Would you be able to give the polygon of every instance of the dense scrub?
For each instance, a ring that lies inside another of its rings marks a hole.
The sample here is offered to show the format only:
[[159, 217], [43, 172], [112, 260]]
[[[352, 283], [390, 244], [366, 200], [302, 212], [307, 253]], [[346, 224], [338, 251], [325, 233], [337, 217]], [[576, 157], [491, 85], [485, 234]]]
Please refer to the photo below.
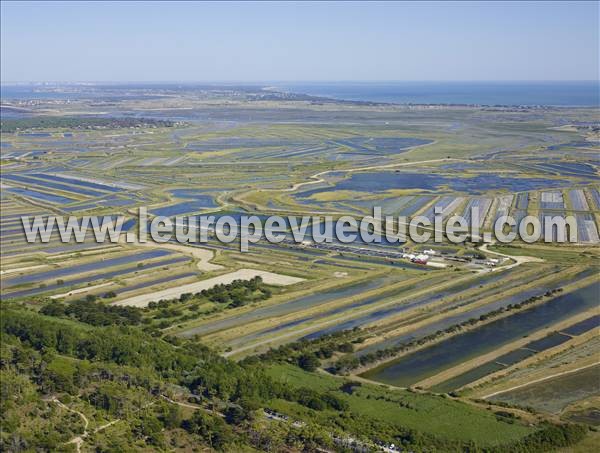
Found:
[[140, 323], [142, 319], [141, 311], [133, 307], [124, 307], [104, 304], [96, 301], [94, 296], [90, 296], [83, 300], [77, 300], [64, 304], [57, 301], [53, 301], [43, 307], [40, 311], [43, 314], [58, 317], [71, 317], [87, 324], [98, 326], [123, 325], [135, 325]]
[[212, 302], [226, 304], [232, 308], [242, 306], [252, 302], [267, 299], [271, 297], [271, 292], [259, 275], [249, 280], [235, 280], [229, 284], [219, 284], [209, 289], [203, 290], [199, 293], [200, 296], [205, 297]]
[[52, 128], [79, 129], [87, 130], [94, 129], [113, 129], [137, 127], [170, 127], [175, 126], [173, 122], [166, 120], [161, 120], [138, 118], [112, 118], [90, 117], [69, 117], [47, 116], [39, 116], [31, 118], [3, 119], [0, 123], [0, 130], [4, 133], [10, 133], [27, 130], [32, 130]]

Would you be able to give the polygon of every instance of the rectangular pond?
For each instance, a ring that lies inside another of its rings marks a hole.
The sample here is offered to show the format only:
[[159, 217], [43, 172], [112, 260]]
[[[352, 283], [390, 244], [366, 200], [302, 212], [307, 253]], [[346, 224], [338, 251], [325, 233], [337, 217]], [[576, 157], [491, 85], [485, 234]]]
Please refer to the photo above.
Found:
[[203, 335], [232, 327], [241, 324], [245, 324], [269, 317], [279, 316], [306, 309], [338, 299], [345, 297], [352, 297], [371, 290], [379, 288], [392, 283], [395, 279], [388, 277], [379, 277], [370, 280], [333, 288], [278, 304], [273, 306], [260, 307], [254, 310], [196, 327], [181, 333], [181, 336], [190, 337], [198, 334]]
[[70, 184], [80, 187], [85, 187], [98, 190], [109, 192], [119, 192], [124, 190], [120, 188], [97, 183], [78, 179], [61, 176], [42, 173], [32, 173], [32, 176], [42, 179], [59, 182]]
[[45, 286], [12, 292], [7, 294], [2, 294], [2, 299], [11, 299], [31, 296], [53, 291], [61, 288], [65, 288], [85, 283], [117, 277], [137, 272], [144, 272], [151, 269], [168, 266], [172, 264], [176, 264], [189, 261], [190, 258], [182, 256], [145, 264], [141, 267], [136, 266], [131, 266], [112, 271], [76, 278], [62, 283], [49, 284]]
[[83, 273], [110, 267], [123, 265], [135, 262], [139, 263], [144, 260], [152, 259], [165, 256], [174, 253], [170, 251], [157, 249], [129, 255], [81, 264], [78, 264], [71, 267], [61, 268], [39, 273], [23, 275], [18, 277], [11, 278], [4, 281], [4, 286], [8, 287], [27, 283], [38, 282]]
[[30, 189], [11, 187], [12, 188], [4, 189], [8, 192], [12, 193], [33, 199], [39, 201], [48, 202], [54, 204], [69, 204], [77, 200], [70, 198], [50, 193], [39, 192], [39, 191]]
[[157, 208], [152, 208], [151, 213], [157, 216], [175, 216], [188, 213], [193, 213], [202, 210], [217, 207], [212, 197], [206, 195], [197, 197], [196, 199]]
[[567, 334], [574, 336], [580, 335], [591, 330], [600, 328], [600, 315], [596, 315], [589, 318], [573, 325], [561, 331]]
[[492, 373], [511, 366], [544, 350], [557, 346], [570, 340], [569, 336], [554, 332], [539, 340], [534, 341], [527, 344], [521, 348], [511, 351], [466, 372], [449, 379], [434, 386], [430, 389], [437, 392], [447, 392], [458, 389], [463, 386], [486, 376]]
[[588, 211], [589, 207], [588, 203], [586, 199], [584, 191], [581, 189], [576, 189], [569, 191], [569, 199], [571, 203], [572, 209], [580, 211]]
[[236, 339], [231, 344], [233, 345], [246, 343], [259, 337], [284, 330], [301, 324], [310, 321], [317, 320], [344, 313], [350, 310], [367, 306], [378, 302], [386, 298], [398, 295], [414, 289], [417, 289], [430, 283], [429, 281], [412, 284], [401, 288], [393, 289], [385, 292], [359, 300], [355, 302], [338, 307], [315, 314], [279, 324], [277, 326], [270, 328]]
[[408, 386], [475, 357], [484, 354], [524, 336], [531, 332], [541, 329], [578, 313], [597, 306], [600, 282], [596, 282], [570, 293], [562, 295], [542, 304], [500, 319], [421, 350], [366, 372], [363, 376], [380, 382], [397, 386]]
[[[396, 305], [391, 305], [340, 323], [319, 330], [311, 333], [302, 338], [307, 340], [318, 338], [324, 335], [365, 325], [414, 308], [430, 304], [442, 299], [447, 296], [452, 295], [471, 288], [474, 284], [481, 283], [487, 279], [488, 283], [502, 277], [499, 275], [493, 275], [482, 279], [477, 282], [470, 280], [456, 284], [437, 292], [424, 295], [408, 302], [404, 301], [400, 302]], [[426, 280], [421, 286], [432, 285], [431, 280]]]
[[37, 187], [54, 189], [73, 193], [95, 197], [99, 197], [105, 195], [105, 193], [89, 189], [82, 188], [54, 182], [42, 180], [20, 175], [14, 175], [3, 175], [3, 179], [5, 179], [29, 185], [33, 185]]

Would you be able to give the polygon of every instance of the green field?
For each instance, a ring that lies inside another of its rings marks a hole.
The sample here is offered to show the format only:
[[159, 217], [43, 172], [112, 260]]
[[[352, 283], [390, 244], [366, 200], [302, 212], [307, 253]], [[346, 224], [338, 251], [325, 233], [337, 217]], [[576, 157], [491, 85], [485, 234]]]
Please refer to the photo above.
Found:
[[[351, 412], [356, 415], [348, 420], [348, 426], [354, 426], [357, 432], [363, 432], [369, 428], [363, 422], [372, 420], [387, 426], [390, 431], [407, 429], [426, 433], [440, 439], [465, 442], [472, 441], [479, 446], [501, 445], [532, 433], [535, 430], [521, 423], [513, 423], [500, 419], [492, 413], [465, 403], [438, 396], [415, 393], [372, 384], [362, 384], [354, 389], [350, 396], [339, 389], [347, 381], [323, 375], [317, 376], [294, 367], [283, 365], [277, 365], [269, 368], [267, 373], [276, 379], [296, 387], [307, 387], [322, 391], [332, 392], [348, 402]], [[339, 415], [332, 411], [314, 412], [301, 406], [278, 400], [272, 402], [273, 408], [303, 418], [307, 417], [314, 418], [320, 423], [329, 423]]]

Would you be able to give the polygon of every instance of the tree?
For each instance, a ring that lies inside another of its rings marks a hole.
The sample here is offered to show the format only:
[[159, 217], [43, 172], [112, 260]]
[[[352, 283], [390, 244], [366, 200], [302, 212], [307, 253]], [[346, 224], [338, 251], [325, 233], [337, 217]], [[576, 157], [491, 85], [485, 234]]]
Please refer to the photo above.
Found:
[[225, 412], [225, 419], [229, 424], [238, 425], [244, 421], [250, 418], [247, 411], [241, 407], [237, 406], [229, 406]]
[[208, 443], [210, 447], [221, 450], [229, 443], [233, 440], [233, 434], [230, 427], [218, 417], [214, 417], [207, 414], [200, 410], [197, 410], [190, 419], [185, 421], [183, 425], [188, 432], [199, 435], [202, 438]]
[[165, 427], [169, 429], [177, 428], [181, 425], [182, 419], [181, 410], [179, 406], [174, 404], [169, 404], [164, 406], [162, 417], [162, 421]]
[[138, 437], [143, 439], [152, 444], [159, 446], [164, 443], [164, 437], [162, 433], [162, 426], [159, 420], [155, 417], [153, 415], [145, 414], [133, 424], [133, 433]]
[[338, 346], [338, 351], [346, 353], [349, 353], [354, 351], [354, 347], [352, 344], [352, 343], [347, 342], [339, 345]]
[[303, 369], [310, 372], [314, 371], [321, 365], [320, 361], [317, 356], [313, 353], [306, 353], [301, 355], [298, 359], [298, 365]]

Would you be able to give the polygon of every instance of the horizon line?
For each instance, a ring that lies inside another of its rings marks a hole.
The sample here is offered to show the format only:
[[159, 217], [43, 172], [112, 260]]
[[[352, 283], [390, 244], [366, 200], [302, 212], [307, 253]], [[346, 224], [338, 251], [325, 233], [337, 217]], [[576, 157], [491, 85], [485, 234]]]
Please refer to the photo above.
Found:
[[367, 83], [371, 84], [380, 83], [559, 83], [588, 82], [600, 83], [600, 79], [459, 79], [425, 79], [419, 80], [415, 79], [407, 80], [394, 79], [368, 80], [362, 80], [324, 79], [320, 80], [316, 79], [298, 80], [242, 80], [225, 79], [221, 80], [74, 80], [70, 81], [64, 80], [17, 80], [1, 81], [0, 85], [25, 84], [86, 84], [117, 83], [125, 83], [180, 84], [262, 84], [283, 83], [287, 84], [296, 83]]

